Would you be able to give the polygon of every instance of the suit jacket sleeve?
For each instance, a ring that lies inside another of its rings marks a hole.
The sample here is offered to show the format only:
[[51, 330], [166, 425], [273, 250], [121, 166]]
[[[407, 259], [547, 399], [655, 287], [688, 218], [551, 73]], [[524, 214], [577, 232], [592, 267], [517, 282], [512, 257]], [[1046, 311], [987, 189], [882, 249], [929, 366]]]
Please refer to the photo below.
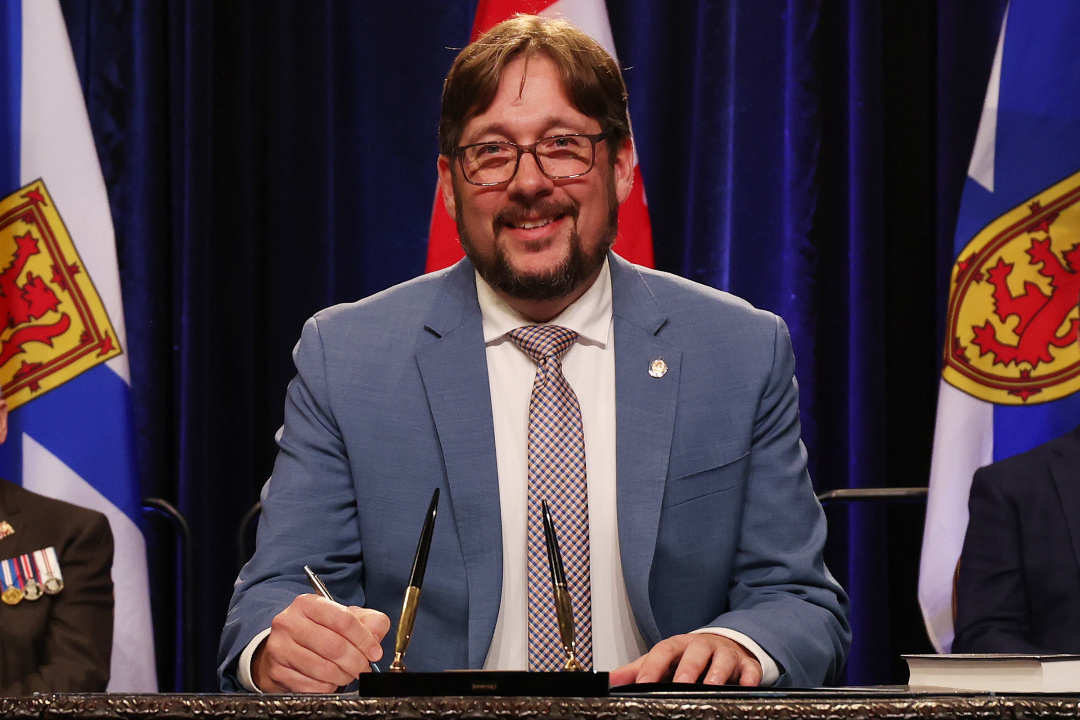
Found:
[[[361, 557], [356, 507], [345, 444], [332, 411], [327, 379], [327, 358], [317, 318], [309, 319], [293, 354], [297, 374], [288, 387], [284, 425], [277, 437], [279, 451], [271, 478], [264, 486], [256, 552], [237, 578], [219, 648], [219, 678], [224, 691], [243, 691], [236, 678], [236, 664], [244, 648], [257, 634], [270, 627], [273, 617], [287, 607], [300, 594], [311, 592], [302, 568], [307, 563], [329, 583], [337, 598], [345, 604], [361, 606], [365, 603], [359, 579], [363, 571], [363, 562], [348, 563], [344, 559]], [[328, 558], [339, 560], [333, 570], [327, 568]], [[342, 593], [341, 586], [356, 588], [353, 594]]]
[[976, 470], [969, 497], [969, 521], [957, 575], [957, 602], [956, 635], [953, 646], [953, 652], [992, 652], [1037, 653], [1041, 651], [1030, 644], [1030, 611], [1025, 587], [1020, 522], [1017, 508], [1000, 481], [1003, 472], [992, 466]]
[[846, 595], [823, 564], [826, 522], [806, 468], [806, 451], [801, 441], [797, 385], [794, 375], [794, 357], [787, 328], [777, 317], [771, 367], [758, 401], [753, 421], [742, 522], [731, 578], [728, 610], [709, 624], [738, 630], [756, 641], [780, 666], [779, 686], [812, 687], [837, 681], [850, 641]]
[[51, 603], [44, 631], [42, 661], [36, 670], [11, 686], [0, 690], [0, 695], [24, 695], [36, 692], [103, 692], [109, 681], [113, 633], [113, 586], [111, 575], [114, 545], [111, 531], [106, 516], [92, 512], [90, 521], [79, 525], [77, 530], [56, 547], [65, 586], [58, 594], [35, 601]]

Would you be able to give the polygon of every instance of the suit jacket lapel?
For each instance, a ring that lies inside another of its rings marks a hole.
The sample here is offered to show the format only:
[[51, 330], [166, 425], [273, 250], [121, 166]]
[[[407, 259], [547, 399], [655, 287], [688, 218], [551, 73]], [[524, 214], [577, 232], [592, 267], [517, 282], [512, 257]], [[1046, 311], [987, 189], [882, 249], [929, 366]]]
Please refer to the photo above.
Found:
[[1078, 566], [1080, 566], [1080, 426], [1054, 443], [1048, 462], [1050, 472], [1061, 500], [1072, 543], [1072, 547]]
[[469, 591], [469, 659], [471, 667], [481, 667], [486, 656], [497, 618], [501, 595], [502, 551], [498, 480], [489, 386], [480, 311], [476, 296], [472, 264], [462, 262], [450, 269], [445, 276], [443, 294], [428, 320], [426, 328], [438, 338], [417, 353], [417, 360], [436, 427], [448, 481], [451, 505], [465, 564]]
[[[609, 255], [612, 281], [616, 363], [617, 481], [618, 530], [623, 571], [629, 600], [644, 637], [653, 644], [661, 639], [649, 601], [648, 582], [655, 550], [671, 447], [680, 378], [681, 350], [658, 337], [658, 332], [667, 320], [641, 275], [634, 267], [613, 255]], [[667, 372], [658, 378], [649, 374], [650, 366], [659, 357], [666, 364]]]

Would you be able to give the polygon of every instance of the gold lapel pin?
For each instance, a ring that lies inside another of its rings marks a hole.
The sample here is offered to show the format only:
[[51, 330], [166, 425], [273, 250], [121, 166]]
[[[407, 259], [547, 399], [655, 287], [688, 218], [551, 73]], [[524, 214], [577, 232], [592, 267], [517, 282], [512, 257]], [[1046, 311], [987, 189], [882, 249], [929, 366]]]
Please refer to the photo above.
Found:
[[659, 357], [652, 361], [649, 367], [649, 375], [654, 378], [661, 378], [668, 372], [668, 366], [662, 358]]

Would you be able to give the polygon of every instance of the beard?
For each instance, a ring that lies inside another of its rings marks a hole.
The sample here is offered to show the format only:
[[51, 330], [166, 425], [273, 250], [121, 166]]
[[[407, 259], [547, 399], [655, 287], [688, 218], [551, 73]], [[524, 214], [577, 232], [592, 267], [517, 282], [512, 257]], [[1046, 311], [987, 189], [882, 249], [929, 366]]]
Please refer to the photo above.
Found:
[[[577, 231], [578, 209], [570, 204], [542, 201], [527, 206], [516, 203], [498, 213], [494, 219], [494, 235], [496, 240], [490, 253], [481, 252], [472, 241], [464, 225], [461, 203], [462, 193], [455, 193], [455, 200], [458, 204], [456, 226], [465, 253], [480, 275], [491, 287], [517, 299], [529, 301], [545, 301], [558, 299], [570, 295], [599, 271], [616, 239], [618, 216], [618, 205], [613, 178], [608, 184], [608, 218], [600, 232], [600, 237], [587, 250], [581, 236]], [[531, 273], [523, 272], [513, 267], [498, 239], [498, 229], [528, 213], [537, 213], [554, 216], [564, 214], [574, 218], [574, 227], [569, 238], [567, 254], [558, 265], [543, 272]]]

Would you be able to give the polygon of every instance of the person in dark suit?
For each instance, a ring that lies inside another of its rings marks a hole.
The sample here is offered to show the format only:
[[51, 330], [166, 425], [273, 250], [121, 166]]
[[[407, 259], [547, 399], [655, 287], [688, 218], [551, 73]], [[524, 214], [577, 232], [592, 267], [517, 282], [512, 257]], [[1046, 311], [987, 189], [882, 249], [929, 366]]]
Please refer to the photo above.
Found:
[[956, 634], [951, 650], [960, 653], [1080, 653], [1080, 426], [1071, 432], [1024, 453], [991, 464], [975, 472], [969, 499], [969, 522], [958, 569], [956, 596]]
[[[111, 577], [113, 538], [107, 518], [98, 512], [37, 494], [0, 478], [0, 561], [7, 561], [6, 573], [0, 575], [5, 592], [0, 609], [0, 696], [28, 695], [37, 692], [104, 692], [110, 677], [113, 623], [113, 585]], [[0, 442], [6, 439], [8, 407], [0, 399]]]
[[[728, 294], [625, 262], [609, 252], [617, 233], [618, 208], [633, 183], [633, 153], [623, 80], [615, 62], [597, 43], [565, 22], [521, 15], [500, 25], [460, 53], [444, 85], [438, 168], [446, 207], [455, 220], [468, 259], [351, 305], [332, 307], [308, 321], [293, 356], [298, 374], [290, 385], [273, 476], [265, 488], [256, 553], [238, 578], [221, 643], [219, 672], [224, 690], [329, 692], [365, 671], [394, 646], [389, 613], [400, 607], [424, 510], [436, 486], [443, 498], [409, 653], [410, 670], [533, 668], [526, 598], [526, 523], [540, 523], [530, 504], [529, 405], [538, 365], [513, 339], [519, 331], [572, 331], [561, 365], [580, 404], [587, 475], [593, 656], [614, 684], [660, 681], [812, 686], [836, 680], [850, 639], [845, 595], [823, 565], [825, 522], [806, 469], [790, 338], [782, 320]], [[316, 569], [343, 606], [309, 593], [303, 565]], [[692, 152], [673, 137], [673, 152]]]

